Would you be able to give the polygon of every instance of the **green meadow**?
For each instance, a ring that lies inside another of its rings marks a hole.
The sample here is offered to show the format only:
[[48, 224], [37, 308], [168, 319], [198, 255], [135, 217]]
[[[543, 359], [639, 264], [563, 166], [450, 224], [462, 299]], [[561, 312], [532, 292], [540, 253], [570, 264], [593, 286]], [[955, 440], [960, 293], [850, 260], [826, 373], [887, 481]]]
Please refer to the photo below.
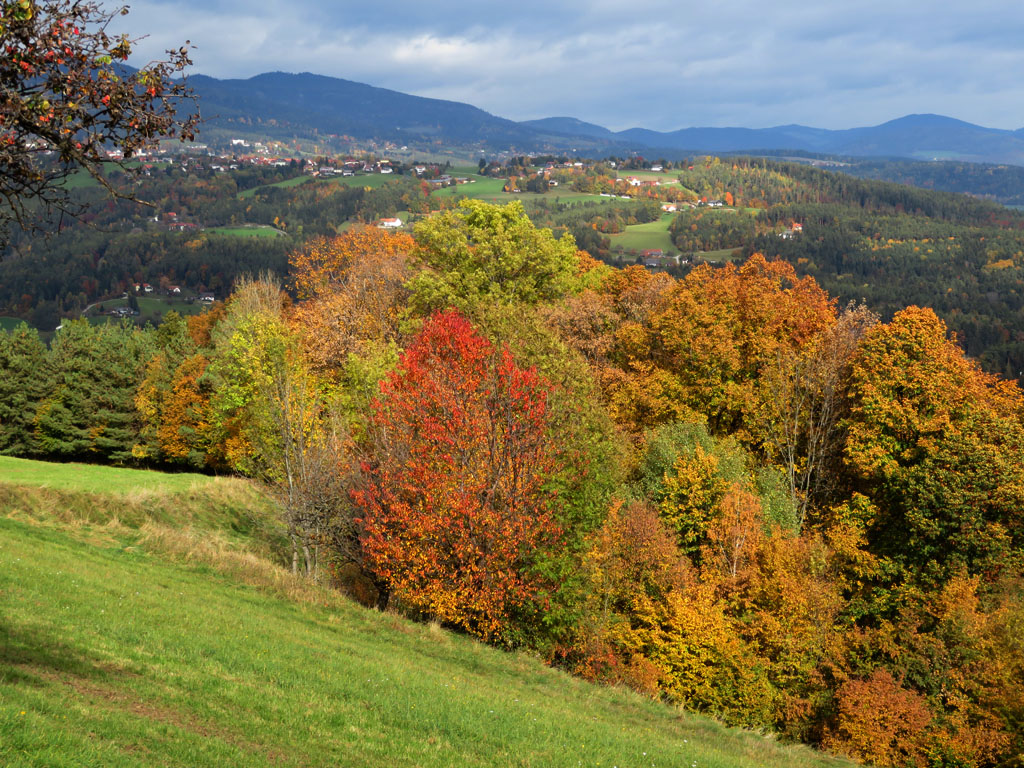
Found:
[[361, 187], [373, 189], [378, 189], [403, 178], [408, 178], [393, 174], [382, 174], [374, 173], [365, 175], [343, 176], [337, 175], [328, 179], [318, 180], [318, 183], [337, 184], [350, 187]]
[[232, 236], [249, 237], [275, 237], [284, 235], [287, 233], [268, 225], [248, 225], [246, 226], [238, 226], [232, 227], [230, 226], [209, 228], [204, 231], [209, 233]]
[[535, 202], [542, 200], [564, 203], [600, 199], [598, 195], [581, 193], [568, 190], [560, 193], [557, 188], [545, 193], [534, 193], [530, 192], [512, 193], [504, 192], [503, 188], [507, 180], [502, 178], [487, 177], [469, 173], [459, 173], [453, 170], [453, 174], [471, 179], [470, 183], [442, 188], [432, 192], [432, 196], [442, 198], [451, 198], [464, 197], [470, 199], [478, 199], [494, 203], [507, 203], [515, 200]]
[[[197, 301], [190, 303], [182, 299], [161, 296], [157, 297], [148, 297], [143, 295], [137, 298], [140, 314], [130, 319], [140, 324], [151, 323], [158, 325], [169, 311], [175, 311], [182, 315], [200, 314], [208, 306]], [[106, 322], [120, 322], [120, 318], [96, 314], [97, 310], [102, 306], [106, 311], [120, 307], [125, 307], [129, 305], [128, 299], [118, 298], [100, 302], [90, 310], [86, 316], [90, 323], [98, 324]]]
[[19, 767], [254, 766], [686, 766], [700, 768], [804, 768], [852, 765], [799, 746], [781, 745], [766, 735], [735, 730], [624, 690], [597, 686], [573, 679], [525, 654], [498, 651], [434, 625], [412, 623], [396, 615], [363, 608], [336, 593], [296, 579], [277, 564], [280, 542], [271, 504], [248, 482], [235, 479], [4, 459], [0, 463], [0, 711], [0, 766]]
[[624, 232], [608, 236], [613, 249], [620, 249], [624, 251], [656, 249], [660, 249], [667, 253], [676, 251], [669, 234], [669, 227], [676, 214], [669, 213], [661, 216], [657, 221], [627, 226]]
[[315, 181], [315, 180], [307, 176], [298, 176], [271, 184], [259, 186], [239, 192], [238, 197], [243, 199], [251, 197], [260, 191], [269, 189], [275, 187], [286, 188], [298, 186], [305, 183]]
[[0, 316], [0, 330], [6, 331], [10, 331], [18, 327], [23, 321], [21, 318], [4, 316]]

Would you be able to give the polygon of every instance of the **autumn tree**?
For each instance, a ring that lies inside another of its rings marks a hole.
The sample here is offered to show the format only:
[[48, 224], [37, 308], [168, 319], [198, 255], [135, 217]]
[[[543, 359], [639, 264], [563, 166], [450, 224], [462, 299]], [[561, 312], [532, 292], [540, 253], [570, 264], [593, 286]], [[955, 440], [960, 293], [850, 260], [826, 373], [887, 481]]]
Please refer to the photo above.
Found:
[[834, 304], [811, 278], [798, 278], [790, 264], [765, 260], [760, 254], [754, 254], [744, 265], [714, 269], [702, 264], [674, 288], [663, 309], [650, 319], [653, 362], [677, 378], [686, 404], [705, 417], [714, 433], [735, 433], [742, 439], [747, 439], [751, 415], [757, 401], [754, 392], [757, 378], [774, 363], [779, 355], [799, 348], [835, 320]]
[[793, 515], [787, 499], [780, 498], [778, 472], [757, 469], [749, 453], [731, 438], [713, 438], [702, 424], [681, 422], [665, 425], [648, 432], [632, 486], [633, 493], [655, 505], [668, 528], [676, 533], [679, 548], [696, 563], [702, 563], [707, 554], [731, 572], [750, 556], [763, 531], [775, 527], [788, 528]]
[[415, 230], [416, 248], [413, 254], [426, 268], [410, 281], [413, 307], [422, 314], [453, 307], [465, 312], [480, 303], [491, 304], [534, 303], [555, 298], [566, 292], [577, 269], [577, 252], [574, 240], [569, 233], [556, 240], [550, 230], [535, 227], [518, 201], [502, 206], [475, 200], [463, 200], [456, 211], [447, 211], [417, 224]]
[[345, 497], [327, 477], [343, 474], [344, 427], [333, 417], [330, 394], [308, 363], [297, 335], [293, 332], [285, 315], [286, 296], [272, 277], [240, 280], [225, 317], [215, 330], [216, 348], [209, 376], [216, 382], [210, 405], [222, 432], [227, 433], [228, 458], [234, 467], [267, 483], [281, 502], [292, 543], [292, 569], [309, 577], [319, 576], [320, 559], [318, 545], [324, 542], [336, 506], [324, 499], [330, 488], [343, 508]]
[[308, 359], [318, 372], [345, 381], [342, 396], [349, 401], [351, 414], [366, 410], [381, 376], [397, 357], [396, 348], [405, 338], [402, 322], [407, 306], [409, 294], [406, 284], [410, 276], [407, 255], [413, 245], [412, 238], [402, 233], [392, 233], [376, 228], [354, 228], [334, 238], [313, 240], [289, 256], [291, 282], [302, 301], [295, 309], [290, 320], [301, 334]]
[[593, 547], [580, 568], [590, 585], [582, 621], [569, 657], [576, 670], [593, 679], [623, 683], [649, 694], [657, 694], [692, 709], [713, 713], [730, 724], [763, 725], [770, 721], [774, 697], [751, 649], [741, 638], [714, 593], [714, 586], [701, 583], [673, 542], [674, 536], [650, 506], [637, 503], [614, 506], [602, 528], [593, 536]]
[[892, 558], [903, 566], [902, 576], [935, 589], [963, 568], [970, 574], [987, 573], [991, 579], [1019, 562], [1024, 501], [1024, 427], [1021, 420], [1024, 398], [1015, 383], [1002, 382], [982, 372], [946, 335], [946, 328], [931, 310], [912, 307], [897, 314], [889, 324], [876, 326], [867, 333], [853, 362], [851, 377], [851, 412], [847, 422], [846, 460], [861, 488], [878, 507], [867, 529], [872, 551]]
[[902, 687], [887, 670], [877, 670], [866, 679], [851, 679], [841, 686], [837, 695], [839, 712], [836, 725], [826, 736], [824, 743], [830, 749], [879, 766], [926, 765], [926, 728], [930, 725], [931, 717], [923, 697]]
[[406, 234], [391, 232], [375, 227], [355, 227], [335, 237], [316, 237], [289, 255], [289, 270], [291, 283], [299, 300], [320, 297], [337, 292], [353, 280], [356, 274], [365, 279], [371, 269], [375, 269], [407, 254], [413, 246], [413, 239]]
[[514, 643], [516, 620], [542, 601], [549, 584], [533, 567], [539, 554], [557, 545], [562, 534], [556, 520], [557, 500], [545, 490], [545, 481], [554, 472], [555, 452], [547, 433], [549, 385], [533, 370], [520, 368], [506, 348], [495, 348], [455, 311], [433, 314], [399, 360], [398, 368], [385, 379], [374, 407], [374, 443], [366, 465], [367, 484], [355, 497], [362, 510], [362, 545], [369, 565], [402, 605], [489, 640]]
[[138, 441], [132, 450], [136, 457], [199, 468], [226, 468], [225, 455], [217, 438], [216, 422], [211, 403], [213, 380], [205, 375], [210, 363], [211, 348], [210, 328], [223, 313], [218, 309], [185, 318], [172, 311], [167, 314], [156, 332], [155, 339], [156, 352], [147, 363], [144, 377], [136, 393], [135, 402], [142, 424]]
[[824, 502], [834, 490], [843, 443], [840, 421], [844, 414], [852, 359], [864, 334], [878, 321], [865, 307], [851, 307], [845, 309], [834, 324], [828, 325], [801, 347], [780, 347], [773, 364], [769, 364], [757, 382], [757, 408], [752, 417], [752, 431], [761, 442], [768, 457], [779, 463], [785, 472], [792, 501], [797, 511], [797, 526], [801, 528], [810, 505]]
[[111, 162], [130, 172], [129, 158], [164, 137], [192, 138], [198, 115], [178, 119], [176, 113], [191, 96], [185, 80], [175, 77], [190, 64], [187, 46], [168, 52], [167, 60], [153, 62], [136, 71], [121, 64], [131, 55], [135, 41], [126, 35], [112, 35], [107, 31], [114, 18], [127, 13], [127, 7], [109, 10], [94, 2], [70, 0], [0, 0], [0, 163], [0, 238], [13, 220], [25, 227], [31, 226], [37, 205], [46, 210], [79, 213], [82, 209], [72, 203], [66, 179], [83, 170], [114, 196], [126, 196], [107, 180], [104, 165]]

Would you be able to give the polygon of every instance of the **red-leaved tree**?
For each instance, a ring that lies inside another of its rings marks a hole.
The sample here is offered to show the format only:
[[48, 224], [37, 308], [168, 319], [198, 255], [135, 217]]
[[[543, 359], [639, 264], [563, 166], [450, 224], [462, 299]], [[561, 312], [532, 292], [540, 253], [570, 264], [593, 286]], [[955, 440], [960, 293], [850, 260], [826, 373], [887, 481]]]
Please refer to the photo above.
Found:
[[366, 464], [367, 486], [353, 495], [363, 511], [361, 540], [367, 564], [403, 605], [489, 640], [510, 643], [516, 617], [540, 599], [549, 585], [535, 567], [537, 556], [557, 545], [561, 537], [551, 494], [543, 487], [555, 468], [556, 454], [548, 436], [548, 383], [532, 369], [519, 368], [506, 347], [497, 349], [457, 311], [432, 314], [383, 384], [375, 402], [373, 456]]

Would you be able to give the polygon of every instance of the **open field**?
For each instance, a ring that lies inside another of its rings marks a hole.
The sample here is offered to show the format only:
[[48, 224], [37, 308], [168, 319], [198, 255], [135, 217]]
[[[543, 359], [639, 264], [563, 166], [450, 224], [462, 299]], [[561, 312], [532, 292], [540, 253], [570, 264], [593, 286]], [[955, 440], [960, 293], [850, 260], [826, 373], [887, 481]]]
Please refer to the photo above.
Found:
[[634, 170], [618, 169], [618, 179], [625, 179], [629, 177], [635, 177], [642, 180], [647, 180], [658, 181], [663, 185], [679, 185], [677, 178], [677, 172], [655, 172], [643, 170]]
[[613, 249], [620, 248], [625, 251], [636, 250], [660, 249], [666, 253], [677, 251], [670, 238], [668, 229], [676, 214], [663, 214], [657, 221], [647, 223], [628, 226], [624, 232], [608, 236]]
[[[736, 731], [619, 689], [603, 688], [572, 679], [524, 654], [504, 653], [443, 630], [363, 608], [331, 592], [294, 580], [279, 568], [204, 527], [217, 521], [173, 520], [127, 527], [115, 519], [60, 521], [60, 509], [37, 483], [28, 488], [0, 482], [0, 590], [5, 604], [0, 629], [0, 764], [19, 768], [31, 766], [297, 766], [693, 766], [713, 768], [850, 766], [802, 747], [783, 746], [761, 735]], [[72, 487], [77, 472], [57, 469], [56, 476]], [[119, 505], [113, 490], [105, 503]]]
[[712, 263], [720, 263], [729, 262], [740, 259], [741, 253], [741, 249], [722, 249], [711, 251], [700, 251], [693, 254], [696, 258]]
[[481, 176], [476, 174], [456, 173], [458, 175], [471, 179], [471, 183], [442, 188], [433, 191], [432, 195], [436, 197], [455, 197], [460, 195], [475, 199], [486, 199], [497, 196], [512, 197], [508, 193], [504, 193], [502, 189], [507, 180]]
[[186, 472], [176, 473], [68, 462], [47, 462], [0, 456], [0, 518], [9, 514], [37, 525], [56, 526], [67, 532], [85, 530], [92, 526], [103, 526], [134, 535], [148, 527], [165, 526], [175, 530], [202, 529], [210, 541], [218, 537], [244, 542], [246, 548], [266, 554], [283, 552], [284, 535], [277, 506], [251, 482], [233, 477], [218, 477]]
[[0, 330], [9, 331], [18, 327], [23, 321], [22, 319], [14, 317], [0, 316]]
[[[167, 313], [173, 310], [183, 315], [200, 314], [208, 306], [197, 301], [189, 303], [184, 300], [167, 297], [151, 297], [139, 296], [138, 301], [140, 315], [131, 319], [141, 324], [148, 322], [158, 324]], [[129, 306], [128, 299], [118, 298], [100, 302], [92, 308], [86, 316], [91, 323], [120, 322], [119, 318], [96, 314], [97, 310], [101, 305], [107, 311], [116, 308]]]
[[403, 177], [392, 174], [363, 174], [365, 175], [345, 176], [337, 175], [330, 178], [322, 179], [305, 176], [296, 177], [283, 181], [246, 190], [238, 194], [240, 198], [248, 198], [260, 191], [276, 187], [284, 188], [298, 186], [305, 183], [334, 184], [341, 184], [347, 186], [361, 186], [376, 189]]
[[238, 197], [243, 199], [254, 196], [259, 191], [268, 189], [274, 187], [286, 188], [291, 187], [298, 186], [304, 183], [316, 181], [310, 177], [302, 175], [271, 184], [259, 186], [239, 192]]
[[140, 490], [168, 494], [189, 492], [219, 482], [216, 477], [193, 473], [172, 473], [77, 463], [63, 463], [29, 460], [0, 455], [0, 485], [12, 485], [80, 491], [89, 493], [126, 494]]
[[316, 180], [320, 183], [339, 184], [344, 186], [355, 187], [367, 187], [373, 189], [377, 189], [407, 177], [391, 174], [381, 174], [373, 173], [371, 174], [348, 176], [334, 176], [328, 179]]
[[466, 176], [472, 179], [472, 183], [443, 188], [432, 192], [433, 197], [465, 197], [471, 199], [479, 199], [495, 203], [507, 203], [517, 199], [524, 202], [544, 200], [565, 203], [601, 199], [599, 195], [580, 193], [568, 189], [562, 192], [557, 189], [544, 193], [507, 193], [502, 190], [507, 180], [481, 176], [474, 174], [456, 174]]
[[215, 227], [206, 229], [204, 232], [231, 236], [254, 237], [275, 237], [284, 235], [287, 233], [268, 225], [247, 225], [232, 227], [228, 226], [224, 227]]

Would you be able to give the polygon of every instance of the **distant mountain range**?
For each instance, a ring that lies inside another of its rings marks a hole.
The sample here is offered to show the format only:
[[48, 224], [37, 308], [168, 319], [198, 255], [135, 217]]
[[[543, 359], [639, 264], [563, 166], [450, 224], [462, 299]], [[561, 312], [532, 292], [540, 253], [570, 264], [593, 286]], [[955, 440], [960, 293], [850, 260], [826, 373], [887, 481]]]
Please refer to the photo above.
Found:
[[953, 160], [1024, 165], [1024, 128], [1016, 131], [987, 128], [940, 115], [910, 115], [871, 127], [831, 130], [792, 125], [760, 129], [736, 128], [686, 128], [668, 133], [638, 127], [616, 132], [568, 116], [518, 122], [499, 117], [464, 103], [419, 97], [347, 80], [306, 73], [292, 74], [276, 72], [241, 80], [222, 80], [197, 74], [190, 77], [209, 131], [257, 132], [275, 137], [349, 136], [358, 139], [386, 140], [412, 146], [455, 145], [486, 151], [612, 153], [636, 152], [669, 158], [692, 152], [745, 152], [788, 150], [847, 156]]

